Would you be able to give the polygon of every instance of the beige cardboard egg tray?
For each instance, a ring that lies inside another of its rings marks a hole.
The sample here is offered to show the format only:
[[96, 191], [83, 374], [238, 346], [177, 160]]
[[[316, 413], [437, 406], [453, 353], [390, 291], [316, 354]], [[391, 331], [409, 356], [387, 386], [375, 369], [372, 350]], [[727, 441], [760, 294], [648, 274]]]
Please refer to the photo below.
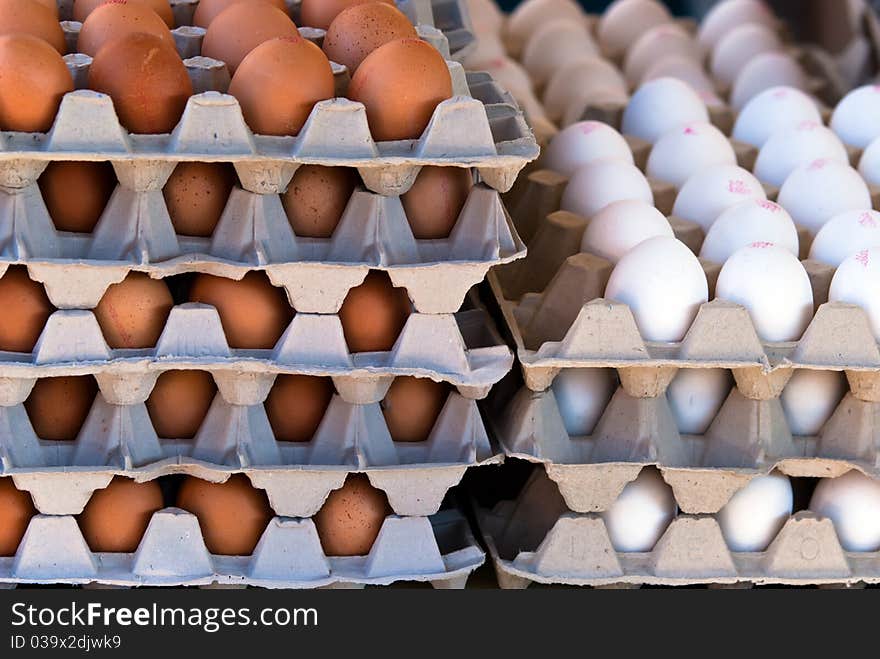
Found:
[[832, 521], [807, 511], [793, 514], [764, 552], [730, 552], [717, 522], [711, 515], [678, 514], [650, 552], [627, 553], [614, 551], [601, 515], [570, 513], [552, 482], [537, 470], [516, 501], [501, 501], [493, 509], [480, 509], [477, 513], [480, 529], [494, 565], [500, 588], [523, 589], [534, 583], [591, 586], [723, 584], [849, 585], [863, 583], [880, 583], [880, 552], [847, 552], [840, 546]]
[[329, 557], [324, 555], [314, 523], [310, 519], [275, 517], [270, 522], [251, 556], [221, 556], [208, 553], [196, 516], [172, 506], [154, 513], [136, 553], [97, 553], [90, 550], [73, 516], [34, 516], [14, 557], [0, 557], [0, 584], [100, 584], [120, 586], [209, 586], [213, 584], [281, 588], [354, 588], [404, 581], [430, 582], [437, 589], [463, 589], [471, 572], [483, 563], [485, 558], [463, 517], [452, 509], [430, 517], [386, 517], [369, 555], [356, 557]]

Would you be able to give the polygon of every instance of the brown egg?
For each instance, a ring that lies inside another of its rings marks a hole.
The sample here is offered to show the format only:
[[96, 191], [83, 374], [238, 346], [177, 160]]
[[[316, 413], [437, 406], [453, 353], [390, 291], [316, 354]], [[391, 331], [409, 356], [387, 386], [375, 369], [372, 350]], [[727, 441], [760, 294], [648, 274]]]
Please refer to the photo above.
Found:
[[403, 39], [387, 43], [376, 49], [365, 58], [354, 74], [348, 89], [348, 98], [364, 103], [372, 136], [377, 141], [387, 141], [419, 138], [428, 124], [437, 105], [452, 96], [452, 82], [446, 63], [438, 51], [428, 43], [417, 39]]
[[329, 167], [317, 165], [305, 165], [298, 168], [286, 191], [281, 197], [283, 206], [294, 232], [297, 236], [314, 238], [330, 238], [335, 230], [350, 198], [359, 180], [356, 170], [343, 167]]
[[11, 477], [0, 478], [0, 556], [14, 556], [26, 531], [31, 518], [37, 513], [29, 493], [16, 488]]
[[175, 305], [167, 285], [164, 281], [150, 278], [146, 273], [131, 272], [120, 282], [109, 286], [96, 307], [94, 312], [108, 345], [114, 349], [143, 349], [155, 346], [162, 332], [171, 309]]
[[462, 210], [473, 185], [472, 175], [468, 169], [453, 167], [426, 166], [421, 169], [413, 185], [408, 192], [400, 197], [415, 239], [440, 239], [447, 238], [452, 230]]
[[206, 416], [217, 391], [213, 378], [209, 372], [194, 370], [173, 370], [163, 372], [158, 378], [154, 387], [146, 402], [147, 409], [157, 435], [165, 439], [190, 439], [195, 436]]
[[27, 413], [36, 435], [43, 440], [75, 440], [91, 408], [98, 390], [97, 383], [92, 375], [66, 376], [42, 378], [38, 380], [24, 404]]
[[341, 489], [332, 491], [319, 511], [313, 518], [325, 556], [361, 556], [369, 554], [371, 548], [378, 535], [385, 518], [393, 512], [390, 507], [384, 492], [372, 486], [366, 474], [350, 474]]
[[[131, 132], [143, 134], [169, 133], [176, 126], [193, 91], [189, 77], [183, 64], [176, 51], [157, 37], [149, 34], [137, 33], [126, 35], [107, 43], [94, 59], [90, 67], [88, 80], [90, 89], [110, 95], [122, 125]], [[101, 9], [115, 5], [105, 5], [94, 12], [93, 16]]]
[[79, 524], [89, 548], [94, 552], [132, 553], [136, 551], [154, 513], [164, 507], [163, 494], [157, 481], [138, 483], [131, 479], [118, 476], [113, 478], [107, 488], [96, 490], [92, 495], [79, 518]]
[[[301, 4], [300, 15], [300, 19], [304, 26], [324, 29], [328, 29], [335, 18], [343, 11], [349, 7], [369, 2], [373, 2], [376, 0], [303, 0]], [[379, 0], [388, 4], [394, 4], [393, 0]]]
[[350, 73], [354, 73], [365, 57], [384, 44], [397, 39], [418, 38], [417, 32], [408, 18], [393, 5], [382, 2], [370, 2], [349, 7], [336, 16], [328, 29], [323, 42], [323, 49], [329, 59], [348, 67]]
[[[175, 50], [175, 43], [168, 27], [159, 15], [146, 4], [138, 0], [112, 0], [93, 9], [83, 23], [77, 40], [77, 50], [93, 57], [108, 43], [130, 34], [141, 33], [153, 35]], [[147, 73], [146, 69], [139, 74]], [[128, 74], [134, 74], [133, 70]]]
[[[203, 41], [201, 55], [225, 62], [230, 73], [234, 75], [238, 67], [249, 53], [262, 43], [277, 38], [299, 38], [297, 27], [285, 11], [264, 2], [247, 2], [230, 5], [214, 18], [207, 30]], [[259, 83], [265, 91], [269, 85], [264, 81], [273, 79], [268, 72], [263, 74]], [[283, 68], [282, 62], [276, 63]], [[281, 56], [289, 56], [289, 52]]]
[[297, 135], [318, 101], [334, 98], [334, 79], [329, 60], [316, 45], [300, 36], [281, 39], [272, 39], [257, 46], [246, 55], [232, 78], [228, 92], [239, 101], [245, 121], [254, 133], [265, 135]]
[[[130, 0], [133, 2], [139, 2], [146, 5], [156, 13], [170, 29], [175, 28], [173, 13], [170, 5], [167, 0]], [[118, 0], [75, 0], [73, 4], [73, 20], [82, 22], [98, 7], [109, 2], [115, 2]]]
[[31, 132], [46, 132], [51, 128], [63, 96], [74, 89], [73, 80], [62, 58], [55, 49], [39, 38], [24, 34], [0, 36], [0, 130]]
[[278, 375], [265, 402], [265, 408], [276, 440], [297, 442], [308, 441], [312, 439], [327, 409], [335, 390], [331, 377], [295, 375]]
[[370, 271], [361, 285], [351, 289], [345, 299], [339, 311], [339, 316], [348, 348], [352, 353], [365, 352], [386, 351], [392, 348], [405, 324], [411, 310], [411, 306], [405, 288], [394, 288], [386, 272]]
[[6, 312], [0, 315], [0, 350], [7, 351], [28, 353], [32, 351], [50, 315], [56, 310], [50, 302], [42, 285], [30, 279], [25, 266], [10, 266], [0, 280], [0, 307]]
[[105, 208], [117, 184], [116, 175], [110, 162], [66, 161], [53, 161], [44, 171], [38, 180], [42, 196], [50, 216], [56, 228], [61, 231], [88, 233], [93, 230]]
[[244, 556], [251, 555], [273, 515], [264, 491], [253, 487], [250, 481], [243, 474], [234, 474], [224, 483], [212, 483], [188, 476], [182, 484], [177, 496], [177, 506], [194, 514], [198, 519], [207, 548], [212, 554]]
[[199, 0], [196, 10], [193, 17], [193, 24], [198, 27], [207, 28], [216, 16], [233, 4], [244, 3], [264, 2], [276, 7], [287, 14], [288, 10], [285, 0]]
[[177, 165], [163, 189], [163, 193], [171, 220], [177, 234], [181, 235], [206, 237], [211, 236], [221, 216], [233, 187], [237, 184], [237, 178], [234, 168], [230, 163], [214, 162], [182, 162]]
[[410, 376], [402, 376], [394, 379], [381, 405], [388, 428], [393, 440], [403, 442], [415, 442], [427, 440], [447, 399], [450, 391], [450, 386], [446, 383], [439, 383], [427, 378], [418, 378]]
[[212, 305], [217, 308], [229, 346], [237, 349], [270, 349], [274, 347], [293, 317], [293, 309], [289, 306], [284, 289], [273, 286], [264, 272], [250, 271], [239, 281], [206, 274], [198, 274], [193, 283], [189, 297], [190, 301]]
[[46, 42], [61, 55], [66, 54], [66, 44], [65, 37], [55, 12], [35, 0], [0, 0], [0, 35], [9, 35], [14, 34], [31, 35]]
[[52, 12], [52, 14], [56, 21], [59, 20], [59, 14], [58, 7], [55, 0], [35, 0], [39, 4], [43, 6]]

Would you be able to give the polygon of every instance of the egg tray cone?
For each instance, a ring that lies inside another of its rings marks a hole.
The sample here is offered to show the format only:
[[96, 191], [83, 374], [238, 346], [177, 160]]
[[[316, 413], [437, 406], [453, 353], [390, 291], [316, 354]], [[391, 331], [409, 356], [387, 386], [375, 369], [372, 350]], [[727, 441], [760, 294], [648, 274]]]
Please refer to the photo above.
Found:
[[570, 512], [555, 486], [540, 469], [536, 471], [515, 501], [503, 500], [492, 508], [478, 508], [477, 515], [479, 528], [494, 566], [500, 587], [504, 589], [525, 589], [532, 583], [589, 586], [636, 587], [640, 585], [679, 586], [701, 584], [757, 585], [776, 584], [801, 586], [812, 585], [851, 585], [880, 582], [880, 552], [855, 553], [843, 551], [830, 519], [817, 517], [809, 512], [799, 512], [790, 517], [764, 552], [732, 552], [728, 549], [716, 519], [708, 515], [678, 514], [650, 552], [627, 553], [615, 551], [601, 515]]
[[360, 587], [406, 581], [430, 582], [435, 588], [464, 588], [468, 577], [486, 559], [463, 517], [453, 509], [429, 517], [387, 517], [369, 554], [361, 557], [326, 557], [312, 519], [276, 517], [271, 520], [251, 557], [211, 555], [205, 546], [197, 517], [176, 507], [155, 512], [135, 554], [91, 552], [74, 517], [37, 515], [31, 521], [15, 556], [0, 559], [0, 584], [100, 584], [122, 586], [192, 586], [213, 584], [281, 588]]

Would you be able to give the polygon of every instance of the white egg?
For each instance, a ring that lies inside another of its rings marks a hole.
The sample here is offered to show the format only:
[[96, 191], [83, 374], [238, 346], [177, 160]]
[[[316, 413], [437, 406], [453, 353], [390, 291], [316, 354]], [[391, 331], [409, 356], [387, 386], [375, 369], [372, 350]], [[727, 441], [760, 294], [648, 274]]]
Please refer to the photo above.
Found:
[[791, 483], [788, 477], [776, 472], [767, 475], [755, 477], [743, 488], [736, 492], [718, 514], [717, 519], [726, 542], [730, 550], [736, 552], [762, 552], [769, 546], [791, 515], [793, 508], [793, 493]]
[[786, 385], [780, 398], [791, 434], [798, 436], [815, 436], [831, 416], [847, 391], [847, 382], [844, 373], [836, 371], [825, 371], [806, 369], [797, 369]]
[[559, 68], [549, 79], [543, 94], [543, 102], [548, 117], [554, 121], [560, 121], [571, 102], [584, 94], [595, 94], [604, 89], [617, 90], [619, 102], [623, 105], [628, 98], [627, 85], [621, 74], [613, 64], [598, 56], [581, 56]]
[[804, 121], [813, 121], [821, 123], [821, 116], [816, 104], [807, 94], [793, 87], [772, 87], [752, 97], [736, 118], [732, 135], [734, 139], [760, 148], [772, 135], [783, 128], [799, 124]]
[[682, 219], [699, 224], [706, 232], [718, 216], [728, 208], [750, 199], [766, 199], [766, 193], [758, 180], [748, 171], [735, 165], [720, 165], [707, 168], [688, 179], [678, 192], [673, 208], [672, 214]]
[[659, 78], [644, 84], [633, 94], [622, 116], [622, 132], [654, 143], [666, 132], [689, 123], [709, 122], [709, 115], [705, 105], [697, 93], [685, 83], [673, 78]]
[[880, 185], [880, 138], [877, 138], [868, 145], [864, 150], [860, 158], [858, 166], [858, 171], [867, 183], [874, 185]]
[[880, 289], [880, 247], [873, 247], [856, 252], [845, 259], [838, 267], [832, 279], [829, 291], [829, 301], [847, 303], [859, 306], [865, 311], [874, 337], [880, 341], [880, 295], [877, 294]]
[[794, 341], [800, 338], [812, 318], [813, 312], [813, 298], [810, 280], [800, 261], [784, 248], [767, 243], [754, 243], [736, 251], [722, 266], [716, 285], [716, 297], [739, 304], [747, 309], [760, 339], [770, 342]]
[[845, 211], [871, 208], [871, 197], [867, 186], [856, 170], [845, 164], [826, 159], [818, 159], [793, 171], [781, 186], [777, 200], [791, 215], [795, 223], [804, 227], [814, 234], [831, 218]]
[[880, 85], [866, 85], [850, 91], [844, 98], [840, 100], [835, 108], [830, 121], [830, 127], [845, 143], [860, 148], [865, 148], [872, 142], [880, 136]]
[[487, 61], [481, 63], [481, 68], [488, 73], [505, 89], [516, 97], [520, 93], [527, 91], [530, 94], [534, 93], [530, 77], [524, 68], [517, 62], [505, 56]]
[[666, 217], [652, 205], [639, 200], [622, 200], [611, 203], [593, 216], [584, 233], [581, 244], [581, 251], [594, 254], [615, 263], [632, 248], [647, 239], [658, 236], [675, 237]]
[[819, 516], [831, 519], [841, 545], [846, 552], [872, 552], [880, 549], [880, 483], [856, 470], [852, 470], [839, 477], [821, 479], [814, 492], [810, 504], [810, 509]]
[[715, 165], [736, 165], [736, 155], [728, 140], [720, 130], [708, 122], [689, 123], [669, 131], [653, 144], [647, 163], [646, 172], [649, 177], [672, 184], [677, 188], [681, 188], [690, 177]]
[[636, 166], [626, 162], [610, 160], [601, 160], [586, 164], [577, 169], [568, 182], [563, 192], [560, 206], [562, 210], [567, 210], [589, 219], [610, 203], [625, 199], [634, 199], [653, 204], [653, 194], [646, 178]]
[[818, 232], [812, 242], [809, 258], [836, 267], [852, 254], [867, 248], [880, 247], [880, 213], [872, 210], [854, 210], [839, 214], [830, 219]]
[[732, 85], [740, 71], [753, 57], [765, 52], [772, 52], [780, 50], [781, 42], [776, 31], [766, 25], [754, 23], [746, 23], [734, 28], [727, 32], [724, 36], [713, 48], [710, 59], [710, 70], [713, 76], [725, 85]]
[[668, 387], [666, 395], [679, 432], [683, 434], [702, 435], [707, 430], [729, 394], [733, 383], [730, 371], [723, 369], [684, 368], [679, 371]]
[[774, 52], [765, 52], [754, 57], [741, 69], [732, 86], [730, 97], [731, 106], [739, 112], [751, 99], [767, 89], [780, 86], [786, 86], [804, 90], [807, 86], [807, 77], [803, 70], [795, 59], [786, 53]]
[[529, 37], [545, 23], [558, 19], [566, 19], [574, 23], [581, 23], [584, 19], [584, 15], [580, 5], [571, 0], [526, 0], [518, 5], [508, 18], [505, 28], [505, 37], [509, 53], [515, 57], [519, 56]]
[[504, 15], [494, 0], [467, 0], [466, 4], [471, 21], [476, 35], [481, 38], [485, 35], [500, 35], [504, 21]]
[[756, 242], [767, 242], [772, 243], [788, 251], [796, 258], [799, 254], [799, 240], [796, 227], [789, 214], [780, 206], [766, 199], [750, 199], [730, 207], [723, 211], [712, 224], [701, 246], [700, 257], [712, 262], [722, 264], [734, 253], [740, 249]]
[[717, 43], [730, 31], [745, 23], [758, 23], [774, 27], [777, 21], [767, 6], [759, 0], [726, 0], [714, 5], [701, 21], [698, 32], [698, 41], [707, 50]]
[[604, 160], [615, 161], [630, 164], [634, 163], [632, 153], [626, 141], [617, 131], [607, 124], [596, 121], [582, 121], [569, 126], [556, 134], [544, 152], [543, 159], [543, 166], [561, 174], [571, 177], [577, 169], [585, 165]]
[[674, 342], [682, 340], [693, 321], [701, 305], [708, 300], [708, 286], [705, 274], [698, 260], [688, 247], [676, 239], [667, 237], [655, 237], [643, 241], [620, 258], [613, 270], [607, 284], [604, 297], [621, 302], [629, 306], [642, 337], [647, 341]]
[[617, 552], [650, 552], [675, 517], [677, 507], [672, 490], [655, 468], [645, 468], [639, 474], [637, 478], [626, 485], [619, 496], [608, 509], [601, 514], [609, 534], [612, 545]]
[[495, 35], [486, 35], [477, 39], [474, 45], [467, 53], [462, 61], [463, 65], [469, 70], [482, 70], [492, 66], [493, 61], [506, 58], [506, 52], [502, 43]]
[[677, 79], [689, 85], [709, 105], [709, 98], [714, 102], [721, 102], [715, 94], [715, 88], [711, 79], [706, 75], [699, 61], [695, 61], [692, 57], [672, 54], [660, 57], [651, 64], [639, 82], [640, 85], [656, 79], [666, 77]]
[[563, 370], [553, 379], [552, 390], [567, 433], [572, 437], [589, 435], [602, 415], [617, 386], [617, 377], [614, 369], [602, 368], [572, 368]]
[[641, 35], [652, 27], [672, 20], [670, 13], [663, 4], [654, 0], [615, 0], [605, 10], [600, 18], [596, 29], [599, 42], [602, 49], [609, 57], [617, 57], [623, 55], [626, 51]]
[[617, 106], [625, 105], [629, 98], [628, 94], [615, 85], [596, 89], [577, 90], [576, 94], [570, 99], [565, 109], [561, 122], [561, 126], [567, 126], [584, 119], [586, 110], [601, 104], [611, 104]]
[[574, 22], [567, 19], [559, 19], [546, 22], [530, 36], [523, 49], [521, 60], [523, 65], [530, 75], [535, 86], [540, 87], [563, 65], [584, 55], [594, 55], [599, 53], [583, 22]]
[[846, 149], [835, 133], [816, 121], [804, 121], [776, 132], [761, 147], [753, 170], [758, 179], [765, 183], [780, 187], [787, 177], [797, 168], [819, 159], [828, 159], [848, 165], [849, 161]]
[[643, 33], [628, 50], [623, 62], [623, 71], [628, 81], [633, 85], [638, 84], [653, 63], [664, 56], [677, 55], [691, 58], [698, 63], [701, 59], [702, 54], [699, 46], [692, 36], [679, 25], [672, 23], [665, 23], [654, 27]]

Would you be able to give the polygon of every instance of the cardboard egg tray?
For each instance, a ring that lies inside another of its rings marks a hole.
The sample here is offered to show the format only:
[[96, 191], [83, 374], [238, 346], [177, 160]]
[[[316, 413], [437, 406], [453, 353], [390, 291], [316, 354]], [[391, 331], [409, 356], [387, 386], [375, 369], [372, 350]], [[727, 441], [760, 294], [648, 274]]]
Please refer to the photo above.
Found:
[[722, 584], [758, 585], [769, 584], [802, 585], [849, 585], [880, 582], [880, 552], [858, 553], [844, 551], [839, 542], [832, 521], [809, 512], [798, 512], [789, 519], [764, 552], [730, 552], [717, 522], [711, 515], [678, 514], [650, 552], [629, 553], [615, 552], [601, 515], [570, 512], [554, 484], [537, 470], [516, 501], [501, 501], [494, 508], [477, 510], [479, 525], [501, 588], [522, 589], [533, 583], [591, 586]]
[[429, 517], [387, 517], [369, 554], [357, 557], [327, 557], [323, 553], [315, 525], [309, 518], [273, 517], [251, 556], [221, 556], [208, 553], [196, 516], [174, 507], [155, 512], [135, 554], [91, 552], [73, 516], [34, 516], [14, 557], [0, 557], [0, 584], [97, 584], [121, 586], [208, 586], [212, 584], [272, 588], [353, 588], [404, 581], [430, 582], [437, 589], [463, 589], [471, 572], [483, 563], [485, 555], [476, 542], [465, 520], [453, 509]]

